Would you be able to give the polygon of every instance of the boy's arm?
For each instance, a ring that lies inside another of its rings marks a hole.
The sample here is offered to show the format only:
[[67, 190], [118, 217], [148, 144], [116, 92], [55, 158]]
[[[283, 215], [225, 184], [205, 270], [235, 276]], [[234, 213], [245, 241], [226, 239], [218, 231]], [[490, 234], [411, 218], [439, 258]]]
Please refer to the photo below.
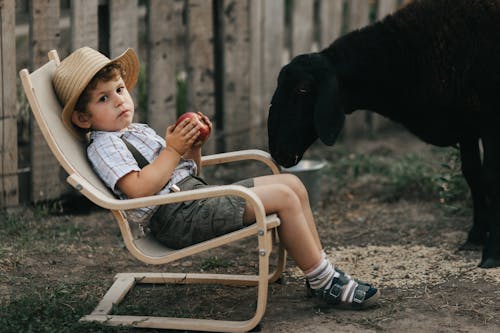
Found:
[[163, 150], [155, 160], [139, 171], [133, 171], [124, 176], [117, 182], [116, 186], [130, 198], [149, 196], [158, 193], [170, 179], [175, 168], [179, 162], [181, 156], [176, 152], [169, 148]]
[[157, 158], [151, 163], [139, 171], [133, 171], [124, 176], [117, 182], [116, 186], [130, 198], [142, 197], [156, 194], [167, 184], [180, 160], [181, 156], [187, 153], [199, 134], [199, 125], [187, 119], [180, 124], [174, 127], [170, 125], [167, 129], [167, 147], [161, 151]]
[[189, 150], [183, 156], [184, 159], [190, 159], [194, 161], [196, 163], [197, 167], [197, 174], [198, 176], [201, 172], [201, 146], [196, 146], [198, 147], [193, 147]]

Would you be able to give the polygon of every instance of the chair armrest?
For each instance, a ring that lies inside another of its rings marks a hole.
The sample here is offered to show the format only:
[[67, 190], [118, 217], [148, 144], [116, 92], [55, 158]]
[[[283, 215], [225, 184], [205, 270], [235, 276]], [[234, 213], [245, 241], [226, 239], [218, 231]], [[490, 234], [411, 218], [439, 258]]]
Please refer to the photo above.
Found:
[[73, 173], [66, 180], [78, 191], [97, 205], [110, 210], [125, 210], [185, 201], [195, 200], [205, 198], [233, 195], [242, 197], [253, 207], [256, 218], [256, 222], [259, 227], [265, 228], [265, 212], [264, 207], [260, 199], [254, 192], [243, 186], [239, 185], [224, 185], [211, 187], [207, 187], [200, 189], [183, 191], [131, 199], [118, 199], [105, 194], [96, 188], [84, 178], [77, 174]]
[[250, 149], [248, 150], [244, 150], [222, 153], [215, 154], [211, 155], [202, 156], [202, 166], [214, 165], [233, 162], [239, 161], [252, 160], [256, 160], [261, 162], [267, 165], [275, 175], [280, 173], [280, 168], [274, 161], [271, 157], [270, 154], [264, 151], [256, 149]]

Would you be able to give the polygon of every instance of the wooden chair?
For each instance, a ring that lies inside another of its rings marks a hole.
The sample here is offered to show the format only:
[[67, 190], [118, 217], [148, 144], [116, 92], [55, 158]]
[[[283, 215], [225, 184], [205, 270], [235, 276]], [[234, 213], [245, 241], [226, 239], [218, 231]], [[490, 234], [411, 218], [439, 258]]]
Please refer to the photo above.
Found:
[[[233, 332], [245, 332], [257, 326], [264, 314], [267, 300], [268, 283], [276, 281], [285, 269], [286, 253], [282, 246], [278, 246], [277, 264], [275, 272], [269, 273], [269, 257], [273, 247], [272, 236], [281, 222], [276, 215], [266, 216], [260, 199], [251, 191], [245, 187], [234, 185], [227, 185], [141, 198], [125, 200], [117, 199], [101, 181], [93, 171], [87, 160], [84, 144], [70, 134], [61, 121], [61, 107], [53, 89], [51, 78], [60, 61], [56, 51], [52, 49], [49, 53], [49, 61], [39, 69], [30, 74], [26, 68], [20, 71], [22, 83], [33, 113], [47, 143], [60, 164], [69, 175], [67, 181], [78, 191], [97, 205], [110, 210], [118, 223], [126, 247], [134, 257], [147, 264], [166, 264], [217, 247], [250, 237], [257, 237], [258, 247], [254, 254], [258, 257], [258, 272], [252, 275], [241, 275], [194, 273], [119, 273], [114, 278], [114, 282], [92, 313], [81, 318], [81, 321], [94, 321], [113, 326], [128, 326], [167, 329]], [[254, 208], [257, 222], [245, 228], [202, 243], [178, 250], [170, 249], [162, 245], [149, 235], [145, 237], [138, 237], [137, 226], [128, 222], [123, 211], [128, 209], [224, 195], [235, 195], [243, 197]], [[257, 286], [257, 303], [254, 315], [247, 320], [239, 321], [143, 316], [115, 315], [111, 313], [113, 306], [121, 302], [129, 291], [138, 283], [155, 284], [173, 283], [180, 284], [203, 283], [212, 284]], [[202, 165], [211, 165], [246, 160], [256, 160], [264, 163], [275, 173], [279, 173], [279, 169], [267, 153], [259, 150], [245, 150], [241, 151], [203, 156]]]

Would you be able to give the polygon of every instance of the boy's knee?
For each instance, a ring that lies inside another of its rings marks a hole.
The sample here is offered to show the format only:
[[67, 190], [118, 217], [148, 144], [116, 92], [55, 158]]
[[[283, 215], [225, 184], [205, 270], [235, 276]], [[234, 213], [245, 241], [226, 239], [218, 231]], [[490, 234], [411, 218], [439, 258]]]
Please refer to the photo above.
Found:
[[276, 194], [278, 194], [278, 198], [280, 198], [284, 199], [284, 201], [293, 205], [297, 204], [300, 199], [294, 189], [288, 184], [279, 184], [277, 187], [279, 193]]
[[306, 188], [304, 184], [300, 178], [293, 174], [283, 174], [287, 176], [286, 183], [291, 189], [292, 189], [301, 200], [308, 198], [308, 193]]

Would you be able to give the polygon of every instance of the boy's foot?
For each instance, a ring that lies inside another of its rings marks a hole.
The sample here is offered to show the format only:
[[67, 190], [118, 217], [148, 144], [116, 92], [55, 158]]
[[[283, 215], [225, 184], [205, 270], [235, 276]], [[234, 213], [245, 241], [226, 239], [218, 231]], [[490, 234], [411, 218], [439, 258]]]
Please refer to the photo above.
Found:
[[358, 310], [359, 309], [365, 309], [375, 305], [380, 296], [380, 291], [369, 284], [352, 278], [340, 270], [336, 270], [336, 273], [332, 279], [331, 283], [328, 283], [325, 287], [317, 289], [312, 289], [307, 280], [306, 283], [309, 295], [324, 302], [330, 306], [337, 308]]

